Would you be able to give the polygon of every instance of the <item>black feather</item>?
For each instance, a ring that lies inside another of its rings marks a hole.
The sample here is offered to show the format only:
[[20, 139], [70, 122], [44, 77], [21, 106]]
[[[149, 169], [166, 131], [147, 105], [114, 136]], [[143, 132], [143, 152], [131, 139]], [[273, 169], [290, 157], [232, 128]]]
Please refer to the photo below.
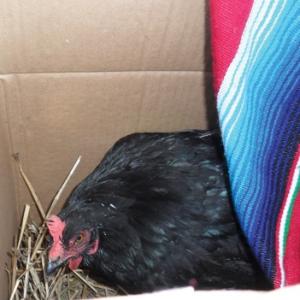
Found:
[[190, 280], [197, 280], [198, 288], [205, 289], [233, 288], [246, 289], [267, 289], [271, 287], [256, 263], [240, 231], [231, 206], [221, 143], [217, 135], [204, 131], [190, 131], [175, 133], [151, 133], [133, 134], [123, 138], [116, 143], [93, 172], [74, 189], [60, 215], [67, 223], [63, 238], [66, 242], [74, 233], [82, 229], [91, 229], [100, 239], [100, 250], [94, 255], [85, 255], [82, 265], [111, 284], [119, 285], [131, 293], [136, 293], [178, 286], [187, 286]]

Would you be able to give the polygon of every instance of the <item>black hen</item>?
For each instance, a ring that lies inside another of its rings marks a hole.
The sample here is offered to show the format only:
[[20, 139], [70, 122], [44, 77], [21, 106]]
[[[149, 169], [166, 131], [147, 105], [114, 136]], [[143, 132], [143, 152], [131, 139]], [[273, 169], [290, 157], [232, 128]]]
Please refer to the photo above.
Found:
[[49, 230], [53, 238], [53, 244], [49, 253], [48, 272], [67, 262], [72, 270], [81, 266], [112, 285], [119, 285], [130, 293], [137, 293], [192, 284], [201, 289], [235, 288], [242, 289], [267, 289], [271, 287], [269, 282], [265, 279], [240, 232], [231, 207], [220, 140], [213, 133], [201, 131], [191, 131], [175, 133], [151, 133], [133, 134], [123, 138], [116, 143], [93, 172], [74, 189], [65, 206], [58, 216], [53, 216], [48, 223]]

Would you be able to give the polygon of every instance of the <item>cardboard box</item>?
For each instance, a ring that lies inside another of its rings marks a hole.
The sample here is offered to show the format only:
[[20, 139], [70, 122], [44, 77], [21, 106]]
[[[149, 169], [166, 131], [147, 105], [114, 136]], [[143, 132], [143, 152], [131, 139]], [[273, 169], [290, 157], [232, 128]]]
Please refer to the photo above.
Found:
[[[8, 260], [7, 251], [11, 248], [13, 235], [16, 231], [24, 204], [34, 205], [19, 175], [11, 155], [19, 152], [23, 166], [45, 207], [51, 199], [79, 154], [83, 157], [81, 165], [64, 196], [68, 194], [71, 188], [89, 173], [100, 160], [107, 149], [119, 138], [129, 133], [140, 131], [167, 131], [214, 127], [216, 118], [211, 82], [209, 48], [207, 0], [65, 0], [0, 0], [0, 197], [0, 299], [6, 299], [8, 294], [6, 275], [3, 270], [4, 263]], [[276, 292], [267, 293], [251, 292], [195, 292], [190, 288], [170, 291], [156, 294], [131, 297], [135, 299], [173, 299], [213, 297], [228, 299], [260, 297], [276, 299], [298, 294], [300, 286]]]
[[140, 131], [168, 131], [195, 128], [208, 128], [214, 124], [215, 116], [212, 93], [208, 46], [206, 1], [202, 0], [100, 0], [26, 0], [0, 0], [0, 145], [0, 243], [0, 298], [5, 299], [7, 295], [7, 280], [2, 268], [7, 258], [6, 252], [10, 249], [24, 203], [34, 205], [18, 173], [11, 157], [12, 153], [19, 153], [25, 170], [46, 207], [74, 161], [80, 153], [83, 157], [81, 165], [67, 192], [96, 166], [107, 149], [119, 138], [129, 133]]

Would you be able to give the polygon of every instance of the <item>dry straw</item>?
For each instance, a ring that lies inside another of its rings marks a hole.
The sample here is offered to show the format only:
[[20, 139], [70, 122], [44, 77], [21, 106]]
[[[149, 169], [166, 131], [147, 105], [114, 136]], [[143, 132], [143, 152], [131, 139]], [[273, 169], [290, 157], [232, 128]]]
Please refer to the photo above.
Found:
[[37, 300], [46, 299], [57, 299], [62, 300], [79, 299], [83, 299], [99, 297], [114, 296], [118, 294], [117, 290], [111, 288], [99, 283], [92, 279], [81, 270], [70, 272], [64, 267], [60, 268], [54, 275], [48, 276], [45, 271], [47, 259], [47, 243], [45, 239], [47, 232], [46, 221], [59, 201], [62, 194], [65, 188], [80, 162], [81, 157], [78, 158], [46, 211], [44, 209], [33, 187], [25, 173], [19, 159], [19, 155], [13, 155], [16, 161], [21, 175], [34, 201], [36, 207], [41, 217], [41, 223], [39, 225], [30, 219], [30, 205], [26, 204], [24, 210], [19, 230], [14, 240], [14, 244], [10, 253], [11, 259], [11, 266], [6, 268], [9, 278], [10, 300], [33, 299]]

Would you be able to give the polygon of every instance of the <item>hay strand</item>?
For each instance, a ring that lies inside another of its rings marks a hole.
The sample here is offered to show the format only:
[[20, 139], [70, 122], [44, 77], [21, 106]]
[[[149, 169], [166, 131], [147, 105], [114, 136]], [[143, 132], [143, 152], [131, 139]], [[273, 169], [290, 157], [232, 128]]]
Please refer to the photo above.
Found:
[[31, 260], [34, 260], [36, 256], [36, 255], [40, 250], [42, 244], [44, 240], [46, 233], [46, 228], [44, 224], [43, 224], [40, 229], [40, 231], [36, 240], [36, 241], [33, 253], [32, 252]]
[[71, 169], [68, 174], [63, 183], [56, 194], [51, 204], [50, 205], [46, 215], [44, 219], [43, 218], [43, 223], [40, 229], [39, 235], [37, 239], [37, 241], [33, 251], [31, 259], [35, 259], [35, 257], [41, 246], [43, 240], [45, 236], [47, 230], [45, 224], [46, 219], [50, 216], [53, 210], [56, 206], [60, 198], [60, 197], [69, 181], [77, 168], [81, 160], [81, 156], [79, 156]]
[[11, 270], [6, 270], [9, 276], [10, 288], [10, 300], [29, 299], [41, 300], [60, 299], [64, 300], [113, 296], [119, 294], [116, 290], [99, 283], [93, 280], [81, 270], [77, 270], [70, 273], [66, 267], [62, 267], [52, 276], [48, 276], [45, 271], [47, 258], [47, 242], [45, 239], [47, 233], [46, 220], [56, 206], [64, 190], [79, 164], [82, 156], [79, 156], [54, 198], [47, 211], [46, 216], [40, 201], [38, 199], [32, 185], [24, 172], [17, 156], [15, 158], [18, 164], [20, 172], [28, 188], [41, 215], [44, 215], [42, 223], [40, 226], [30, 220], [30, 205], [25, 205], [20, 227], [19, 234], [15, 236], [14, 243], [11, 253]]
[[29, 278], [29, 267], [30, 263], [31, 249], [31, 237], [29, 236], [28, 238], [27, 253], [26, 270], [25, 268], [26, 272], [24, 281], [24, 285], [23, 298], [25, 299], [27, 298], [27, 294]]
[[65, 188], [78, 166], [81, 160], [81, 156], [79, 156], [73, 166], [69, 173], [65, 179], [63, 183], [55, 196], [47, 212], [46, 218], [48, 218], [52, 212], [58, 202], [59, 199]]
[[21, 228], [17, 247], [18, 251], [20, 247], [20, 246], [23, 236], [25, 228], [27, 223], [30, 210], [30, 206], [27, 204], [26, 203], [25, 207], [22, 220]]
[[21, 282], [20, 279], [17, 279], [17, 280], [14, 287], [10, 297], [9, 300], [13, 300], [14, 297], [16, 293], [20, 283]]
[[96, 293], [97, 293], [97, 290], [91, 285], [90, 285], [88, 281], [77, 272], [76, 271], [72, 271], [76, 276], [92, 290]]
[[14, 154], [13, 156], [18, 165], [19, 171], [30, 193], [37, 207], [42, 219], [44, 220], [46, 215], [45, 214], [44, 210], [40, 201], [32, 185], [24, 171], [21, 163], [19, 158], [19, 154]]
[[48, 280], [46, 274], [46, 270], [45, 272], [46, 268], [45, 259], [43, 255], [42, 254], [41, 259], [42, 267], [43, 277], [45, 285], [45, 290], [46, 298], [50, 297], [49, 296], [49, 289]]
[[17, 269], [17, 254], [16, 252], [17, 240], [15, 235], [14, 240], [14, 246], [11, 253], [12, 257], [12, 265], [11, 263], [12, 270], [11, 275], [12, 273], [11, 280], [11, 291], [13, 291], [16, 284]]

